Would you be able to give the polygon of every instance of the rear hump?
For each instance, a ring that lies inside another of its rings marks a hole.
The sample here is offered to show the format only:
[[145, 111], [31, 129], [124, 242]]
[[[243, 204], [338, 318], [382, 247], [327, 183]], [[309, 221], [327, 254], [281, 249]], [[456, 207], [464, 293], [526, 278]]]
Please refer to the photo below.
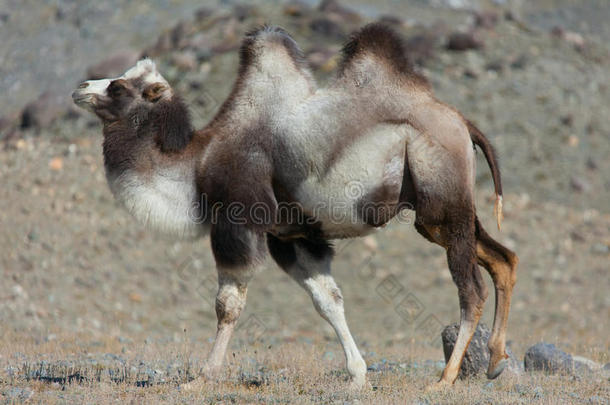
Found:
[[345, 71], [355, 62], [361, 58], [371, 56], [390, 66], [396, 73], [418, 84], [429, 87], [427, 79], [415, 71], [408, 54], [404, 39], [395, 31], [391, 28], [381, 23], [372, 23], [353, 33], [348, 41], [344, 46], [342, 50], [343, 57], [339, 70], [340, 74], [345, 74]]

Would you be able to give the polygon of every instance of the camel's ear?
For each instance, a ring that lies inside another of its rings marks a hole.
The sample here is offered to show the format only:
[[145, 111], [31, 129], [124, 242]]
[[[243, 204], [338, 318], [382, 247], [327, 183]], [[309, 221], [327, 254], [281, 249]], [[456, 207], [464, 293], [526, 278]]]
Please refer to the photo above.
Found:
[[156, 140], [159, 144], [162, 152], [177, 152], [185, 148], [191, 140], [193, 131], [191, 126], [190, 115], [187, 106], [179, 97], [175, 96], [168, 100], [160, 100], [154, 106], [152, 111], [156, 132]]
[[142, 97], [146, 100], [154, 103], [159, 101], [163, 98], [170, 98], [171, 94], [169, 86], [163, 83], [154, 83], [147, 86], [142, 93]]

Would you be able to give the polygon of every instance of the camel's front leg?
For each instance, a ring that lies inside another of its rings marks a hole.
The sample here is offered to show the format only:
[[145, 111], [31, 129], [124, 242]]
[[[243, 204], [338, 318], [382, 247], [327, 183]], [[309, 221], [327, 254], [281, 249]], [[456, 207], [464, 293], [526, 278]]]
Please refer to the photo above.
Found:
[[203, 370], [203, 374], [201, 378], [192, 383], [187, 384], [186, 388], [198, 387], [203, 381], [217, 376], [222, 369], [228, 345], [239, 317], [246, 304], [247, 286], [254, 273], [263, 261], [267, 251], [264, 234], [220, 221], [212, 227], [211, 238], [212, 249], [217, 263], [219, 289], [217, 293], [215, 306], [217, 317], [217, 329], [216, 338]]
[[251, 270], [249, 269], [237, 269], [229, 270], [218, 267], [218, 273], [219, 287], [216, 299], [215, 308], [217, 316], [217, 331], [215, 340], [204, 369], [204, 376], [210, 378], [217, 375], [223, 364], [226, 351], [231, 337], [238, 319], [246, 303], [247, 287], [247, 282], [245, 279]]

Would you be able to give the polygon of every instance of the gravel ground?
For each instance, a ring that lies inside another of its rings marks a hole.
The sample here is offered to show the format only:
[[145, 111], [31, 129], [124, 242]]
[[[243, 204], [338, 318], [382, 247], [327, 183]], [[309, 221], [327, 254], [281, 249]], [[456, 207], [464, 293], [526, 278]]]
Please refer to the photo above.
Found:
[[[20, 128], [19, 110], [45, 90], [67, 95], [91, 65], [122, 49], [151, 50], [160, 35], [207, 3], [188, 1], [133, 3], [116, 0], [111, 2], [0, 2], [0, 114], [8, 123], [0, 127], [0, 264], [4, 282], [0, 284], [0, 392], [6, 402], [113, 402], [117, 394], [123, 401], [326, 402], [350, 401], [467, 402], [609, 403], [608, 375], [545, 376], [537, 373], [490, 382], [480, 379], [458, 381], [452, 393], [423, 394], [424, 386], [436, 379], [443, 366], [440, 328], [458, 320], [457, 295], [441, 249], [424, 241], [409, 225], [395, 223], [371, 237], [338, 243], [334, 274], [343, 291], [349, 324], [371, 370], [368, 375], [375, 390], [355, 397], [341, 392], [345, 377], [342, 354], [331, 328], [317, 315], [305, 293], [270, 262], [252, 283], [248, 303], [231, 350], [226, 376], [193, 395], [177, 386], [197, 373], [215, 330], [213, 303], [216, 281], [209, 241], [177, 242], [149, 233], [115, 205], [105, 182], [101, 157], [101, 127], [92, 116], [65, 107], [54, 122], [42, 128]], [[312, 60], [337, 50], [345, 33], [371, 19], [390, 14], [401, 19], [400, 29], [410, 38], [423, 33], [437, 33], [419, 67], [428, 76], [439, 98], [457, 107], [489, 135], [502, 160], [506, 220], [499, 234], [491, 217], [492, 186], [485, 162], [480, 158], [477, 183], [479, 216], [494, 237], [518, 252], [521, 259], [508, 333], [511, 349], [519, 358], [537, 341], [551, 342], [566, 351], [604, 364], [609, 362], [610, 264], [610, 120], [608, 20], [610, 11], [603, 1], [543, 1], [532, 4], [516, 1], [477, 2], [439, 1], [432, 4], [452, 4], [458, 8], [431, 6], [424, 1], [384, 2], [374, 7], [358, 1], [349, 4], [363, 15], [362, 21], [340, 21], [337, 32], [313, 32], [306, 17], [288, 17], [276, 3], [266, 2], [248, 10], [242, 21], [237, 10], [210, 2], [215, 14], [239, 16], [213, 25], [206, 16], [183, 35], [189, 44], [204, 40], [205, 46], [159, 52], [154, 58], [175, 87], [188, 100], [198, 126], [208, 121], [229, 91], [238, 65], [234, 44], [247, 28], [269, 20], [291, 31]], [[500, 20], [493, 28], [477, 30], [486, 46], [462, 52], [446, 51], [443, 45], [451, 31], [468, 31], [475, 23], [471, 7], [497, 10]], [[401, 317], [397, 299], [414, 296], [423, 311], [415, 321]], [[327, 80], [336, 60], [324, 56], [316, 77]], [[382, 293], [388, 281], [403, 289], [393, 301]], [[488, 301], [483, 321], [492, 324], [493, 299]], [[562, 33], [551, 34], [552, 27], [562, 27]]]

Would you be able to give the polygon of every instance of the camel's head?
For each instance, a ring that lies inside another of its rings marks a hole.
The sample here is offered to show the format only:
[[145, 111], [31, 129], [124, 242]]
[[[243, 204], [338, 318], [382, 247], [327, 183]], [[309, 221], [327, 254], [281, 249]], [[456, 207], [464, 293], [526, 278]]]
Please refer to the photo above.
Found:
[[[71, 94], [75, 104], [94, 113], [102, 120], [104, 127], [105, 145], [121, 145], [117, 150], [125, 151], [124, 145], [129, 144], [136, 149], [142, 149], [144, 144], [158, 148], [162, 152], [175, 152], [183, 149], [191, 141], [192, 131], [188, 108], [180, 98], [174, 94], [171, 87], [150, 59], [143, 59], [118, 78], [85, 81]], [[150, 143], [150, 139], [156, 142]]]
[[72, 94], [72, 98], [77, 105], [90, 111], [97, 115], [105, 124], [120, 120], [130, 115], [135, 107], [146, 107], [153, 108], [155, 104], [172, 98], [172, 90], [168, 83], [158, 71], [153, 61], [149, 59], [143, 59], [119, 77], [106, 79], [84, 81]]

